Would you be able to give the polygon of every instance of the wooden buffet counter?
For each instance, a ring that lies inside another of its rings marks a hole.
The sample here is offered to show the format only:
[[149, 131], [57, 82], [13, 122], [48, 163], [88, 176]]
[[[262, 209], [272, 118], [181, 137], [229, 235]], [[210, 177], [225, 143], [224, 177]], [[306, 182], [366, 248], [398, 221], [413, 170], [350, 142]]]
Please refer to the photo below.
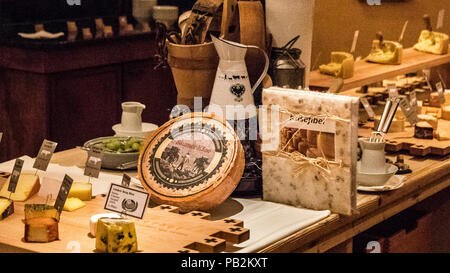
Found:
[[[306, 228], [299, 230], [288, 236], [263, 248], [258, 252], [324, 252], [331, 249], [342, 252], [351, 251], [352, 247], [352, 238], [362, 232], [398, 213], [437, 193], [445, 190], [450, 184], [450, 156], [439, 158], [414, 158], [405, 154], [405, 162], [410, 165], [413, 172], [407, 175], [404, 186], [396, 190], [379, 194], [366, 194], [358, 193], [357, 202], [357, 213], [350, 217], [333, 214], [322, 220]], [[61, 241], [45, 244], [25, 243], [17, 238], [23, 238], [23, 204], [16, 202], [16, 213], [0, 222], [0, 252], [71, 252], [70, 248], [66, 249], [67, 244], [72, 240], [71, 234], [78, 234], [74, 238], [84, 238], [86, 248], [82, 246], [81, 251], [91, 252], [94, 248], [93, 239], [88, 237], [87, 220], [92, 213], [97, 213], [103, 211], [104, 198], [100, 197], [88, 202], [86, 208], [79, 211], [70, 213], [64, 212], [62, 217], [66, 218], [66, 221], [60, 223], [61, 228]], [[86, 158], [86, 152], [79, 149], [72, 149], [57, 153], [53, 156], [52, 163], [68, 166], [77, 166], [82, 167]], [[84, 229], [70, 225], [78, 221], [83, 221]], [[136, 172], [130, 172], [129, 175], [136, 175]], [[33, 197], [29, 202], [40, 197]], [[145, 241], [141, 244], [145, 249]]]

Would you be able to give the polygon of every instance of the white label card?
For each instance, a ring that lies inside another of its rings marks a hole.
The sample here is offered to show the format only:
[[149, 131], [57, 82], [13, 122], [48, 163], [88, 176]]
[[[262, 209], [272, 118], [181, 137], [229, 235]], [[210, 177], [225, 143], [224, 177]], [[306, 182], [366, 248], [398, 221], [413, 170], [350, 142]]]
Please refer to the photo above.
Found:
[[406, 96], [401, 96], [399, 104], [404, 114], [411, 125], [414, 125], [417, 121], [417, 107], [413, 107], [407, 99]]
[[33, 168], [44, 171], [46, 171], [53, 154], [56, 148], [57, 144], [58, 143], [54, 142], [44, 139], [38, 154], [36, 158], [34, 163]]
[[436, 89], [439, 95], [441, 104], [445, 104], [446, 100], [445, 102], [445, 97], [444, 90], [442, 82], [438, 82], [437, 84], [436, 82]]
[[88, 157], [86, 162], [85, 167], [84, 175], [89, 176], [94, 178], [98, 178], [102, 164], [102, 160], [104, 155], [104, 152], [102, 148], [94, 146], [91, 146], [89, 151], [88, 153]]
[[374, 118], [375, 114], [372, 108], [367, 99], [368, 98], [362, 97], [361, 96], [360, 100], [363, 106], [368, 114], [370, 118]]
[[322, 132], [331, 133], [336, 133], [336, 121], [332, 119], [324, 117], [318, 116], [308, 116], [300, 114], [295, 115], [291, 115], [283, 114], [282, 116], [282, 120], [289, 120], [285, 123], [285, 127], [302, 129]]
[[112, 184], [108, 194], [104, 209], [137, 218], [142, 219], [146, 208], [149, 197], [149, 193], [140, 191], [126, 187], [116, 184]]

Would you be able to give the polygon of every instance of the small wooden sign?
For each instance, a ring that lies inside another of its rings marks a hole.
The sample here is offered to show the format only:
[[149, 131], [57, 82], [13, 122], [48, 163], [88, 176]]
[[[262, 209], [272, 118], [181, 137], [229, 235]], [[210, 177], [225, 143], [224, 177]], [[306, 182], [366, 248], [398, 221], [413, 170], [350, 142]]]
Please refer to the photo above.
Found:
[[48, 167], [49, 163], [56, 148], [57, 144], [58, 143], [54, 142], [44, 139], [38, 154], [36, 158], [34, 163], [33, 168], [44, 171], [46, 171]]
[[104, 209], [137, 218], [142, 219], [146, 208], [149, 197], [149, 195], [147, 192], [143, 192], [116, 184], [112, 184], [108, 194]]
[[24, 162], [24, 160], [17, 158], [19, 159], [16, 159], [11, 176], [8, 188], [8, 191], [14, 193], [16, 189], [17, 185]]
[[73, 179], [67, 175], [65, 175], [62, 183], [57, 197], [55, 202], [54, 206], [56, 210], [61, 213], [62, 211], [73, 182]]
[[104, 152], [102, 148], [94, 146], [92, 146], [89, 151], [88, 153], [88, 157], [86, 162], [85, 167], [84, 175], [95, 178], [98, 178], [102, 164], [102, 160], [104, 155]]

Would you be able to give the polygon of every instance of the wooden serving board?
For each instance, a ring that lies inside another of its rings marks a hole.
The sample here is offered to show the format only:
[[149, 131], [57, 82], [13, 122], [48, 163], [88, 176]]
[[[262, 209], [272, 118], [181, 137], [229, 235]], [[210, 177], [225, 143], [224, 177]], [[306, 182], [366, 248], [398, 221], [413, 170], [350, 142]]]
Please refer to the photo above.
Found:
[[[243, 221], [228, 218], [216, 221], [208, 221], [209, 213], [194, 211], [184, 214], [178, 214], [178, 207], [162, 205], [147, 209], [142, 220], [133, 218], [128, 218], [135, 222], [139, 252], [164, 253], [187, 253], [202, 252], [211, 253], [224, 251], [227, 243], [234, 244], [242, 242], [249, 238], [249, 230], [243, 227]], [[15, 213], [0, 222], [0, 244], [8, 245], [25, 251], [50, 253], [73, 252], [95, 252], [95, 238], [89, 234], [89, 220], [92, 215], [107, 212], [103, 208], [106, 197], [98, 196], [92, 200], [85, 202], [86, 206], [74, 212], [63, 211], [59, 225], [59, 234], [60, 240], [48, 243], [27, 243], [23, 241], [24, 233], [24, 202], [15, 202]], [[41, 197], [35, 196], [25, 203], [39, 203], [43, 201]]]
[[[435, 139], [419, 139], [414, 137], [414, 127], [410, 126], [406, 126], [404, 132], [392, 133], [387, 133], [385, 151], [392, 153], [402, 151], [407, 151], [410, 155], [417, 156], [435, 155], [440, 156], [444, 156], [450, 153], [450, 140], [442, 141]], [[369, 137], [373, 127], [373, 122], [369, 122], [359, 129], [359, 135], [363, 137]], [[450, 121], [439, 119], [438, 126], [438, 130], [450, 131]], [[407, 121], [406, 125], [410, 125]]]

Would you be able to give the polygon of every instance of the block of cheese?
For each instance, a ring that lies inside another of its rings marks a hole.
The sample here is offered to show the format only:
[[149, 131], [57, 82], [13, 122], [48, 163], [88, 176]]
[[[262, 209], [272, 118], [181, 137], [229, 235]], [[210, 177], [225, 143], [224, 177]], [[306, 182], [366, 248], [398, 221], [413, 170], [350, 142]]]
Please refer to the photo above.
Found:
[[[351, 215], [356, 205], [356, 160], [359, 98], [330, 94], [277, 88], [273, 87], [263, 91], [263, 103], [268, 109], [267, 114], [260, 114], [260, 128], [262, 137], [263, 165], [263, 196], [264, 200], [317, 210], [330, 210], [336, 213]], [[313, 160], [326, 158], [327, 162], [323, 162], [323, 166], [328, 165], [329, 173], [318, 167], [305, 161], [304, 156], [309, 157], [319, 156]], [[284, 156], [278, 156], [283, 147], [287, 147], [290, 139], [295, 140], [298, 148], [294, 147], [288, 151], [284, 150]], [[280, 107], [279, 119], [267, 118], [272, 116], [272, 107]], [[319, 136], [319, 132], [328, 134], [326, 138], [309, 139], [314, 135]], [[334, 138], [334, 144], [332, 148], [329, 143], [319, 143], [316, 147], [317, 140], [330, 142]], [[321, 147], [334, 150], [334, 154], [320, 151]], [[293, 131], [293, 134], [286, 137], [284, 133]], [[303, 159], [295, 159], [302, 155]], [[333, 160], [335, 164], [328, 163]], [[332, 138], [329, 134], [335, 134]], [[300, 133], [295, 133], [300, 129]]]
[[63, 210], [71, 212], [81, 208], [85, 206], [86, 206], [86, 204], [78, 198], [72, 197], [71, 198], [67, 198], [65, 203], [64, 206]]
[[424, 52], [428, 53], [437, 54], [448, 54], [449, 38], [448, 34], [432, 31], [426, 30], [422, 30], [417, 43], [414, 45], [414, 49]]
[[435, 131], [435, 138], [440, 141], [445, 141], [450, 140], [450, 131], [448, 130], [437, 130], [439, 131]]
[[420, 121], [415, 124], [414, 137], [421, 139], [433, 139], [433, 128], [428, 122], [424, 121]]
[[137, 251], [137, 240], [134, 222], [126, 219], [100, 218], [97, 223], [96, 238], [96, 244], [95, 246], [98, 251], [109, 253], [133, 253]]
[[[30, 173], [21, 173], [17, 185], [15, 192], [11, 195], [10, 199], [14, 201], [21, 201], [19, 202], [25, 201], [32, 196], [38, 192], [40, 188], [40, 181], [38, 176]], [[8, 190], [9, 183], [10, 181], [10, 177], [0, 191], [0, 197], [9, 198], [10, 194]]]
[[319, 65], [319, 71], [324, 74], [328, 74], [337, 77], [345, 79], [353, 77], [354, 67], [354, 58], [352, 54], [345, 52], [331, 52], [331, 62], [327, 64]]
[[432, 107], [439, 107], [441, 106], [441, 102], [439, 93], [437, 92], [434, 92], [430, 93], [430, 101], [429, 105]]
[[14, 213], [14, 201], [4, 198], [0, 198], [0, 220], [2, 220], [11, 215]]
[[146, 145], [141, 152], [138, 165], [138, 173], [142, 185], [151, 193], [150, 197], [152, 201], [158, 204], [167, 204], [179, 207], [181, 211], [199, 210], [203, 211], [211, 209], [225, 201], [238, 185], [244, 171], [245, 159], [242, 145], [233, 127], [224, 119], [211, 113], [200, 113], [186, 114], [171, 120], [163, 125], [150, 136]]
[[438, 118], [428, 115], [423, 114], [419, 114], [418, 116], [417, 114], [417, 121], [425, 121], [432, 126], [434, 130], [437, 130], [438, 126]]
[[[394, 118], [389, 129], [389, 133], [403, 132], [405, 127], [405, 121], [406, 120], [395, 117]], [[377, 129], [380, 122], [381, 117], [382, 116], [378, 115], [374, 117], [374, 128], [372, 129], [376, 130]]]
[[72, 186], [69, 192], [68, 198], [74, 197], [79, 199], [82, 201], [90, 201], [92, 198], [92, 184], [88, 183], [78, 182], [73, 182]]
[[90, 233], [95, 237], [96, 237], [96, 233], [97, 223], [100, 218], [117, 218], [115, 219], [121, 218], [118, 214], [114, 213], [105, 213], [101, 214], [98, 214], [91, 216], [89, 225], [90, 227]]
[[402, 60], [403, 52], [403, 46], [399, 43], [394, 41], [390, 41], [384, 40], [382, 45], [380, 46], [380, 40], [373, 40], [372, 44], [372, 48], [370, 54], [366, 57], [366, 61], [371, 62], [383, 64], [392, 64], [396, 65], [401, 64]]
[[450, 120], [450, 105], [445, 105], [441, 107], [441, 115], [442, 119], [446, 120]]
[[59, 239], [58, 226], [58, 222], [55, 218], [42, 217], [37, 218], [33, 218], [25, 221], [25, 233], [24, 238], [25, 242], [40, 242], [42, 243], [51, 242]]
[[59, 221], [60, 217], [60, 213], [52, 206], [45, 204], [25, 204], [24, 211], [25, 216], [25, 220], [27, 220], [35, 218], [53, 218]]

